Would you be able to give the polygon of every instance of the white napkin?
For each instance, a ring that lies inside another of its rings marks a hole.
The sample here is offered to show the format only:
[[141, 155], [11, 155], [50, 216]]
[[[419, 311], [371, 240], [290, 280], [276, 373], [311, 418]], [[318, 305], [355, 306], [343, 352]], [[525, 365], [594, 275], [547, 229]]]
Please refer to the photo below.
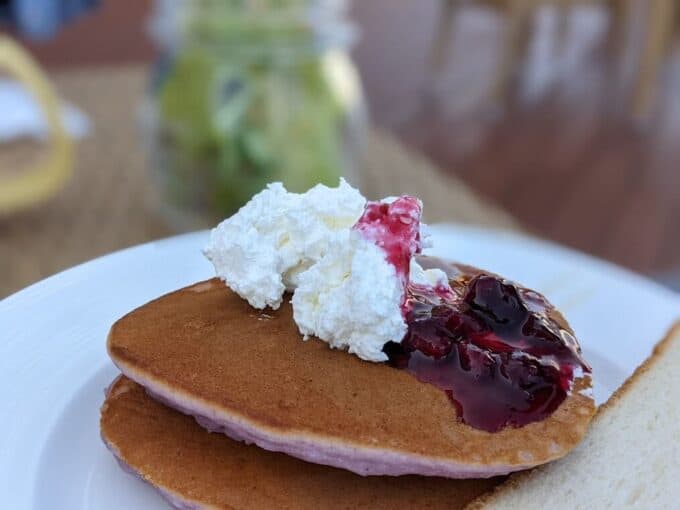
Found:
[[[41, 140], [46, 139], [49, 132], [47, 124], [40, 108], [31, 95], [21, 84], [13, 80], [5, 79], [0, 79], [0, 142], [7, 142], [25, 137]], [[61, 113], [67, 132], [75, 139], [80, 139], [86, 136], [90, 130], [90, 122], [87, 116], [74, 106], [62, 101], [61, 106]]]

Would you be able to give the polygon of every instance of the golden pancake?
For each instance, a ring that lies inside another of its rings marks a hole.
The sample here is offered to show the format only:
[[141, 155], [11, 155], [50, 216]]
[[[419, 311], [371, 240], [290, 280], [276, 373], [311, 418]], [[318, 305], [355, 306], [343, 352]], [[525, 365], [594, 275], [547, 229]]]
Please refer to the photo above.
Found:
[[482, 477], [511, 472], [562, 457], [581, 440], [596, 408], [585, 390], [590, 388], [590, 375], [575, 379], [573, 391], [549, 418], [517, 428], [507, 427], [493, 434], [461, 423], [454, 406], [443, 391], [433, 385], [420, 382], [410, 374], [383, 364], [367, 362], [315, 340], [303, 341], [292, 318], [292, 307], [286, 301], [279, 310], [259, 312], [215, 278], [165, 295], [129, 313], [113, 325], [107, 342], [110, 356], [123, 373], [172, 406], [211, 422], [214, 428], [272, 451], [281, 451], [309, 461], [346, 468], [361, 474], [418, 474], [454, 477]]
[[304, 462], [283, 454], [270, 452], [232, 440], [222, 434], [209, 434], [192, 419], [163, 405], [148, 396], [143, 388], [122, 376], [110, 388], [101, 413], [101, 430], [104, 441], [121, 463], [157, 489], [178, 508], [215, 508], [236, 510], [265, 508], [288, 509], [442, 509], [455, 510], [464, 508], [466, 504], [498, 483], [501, 479], [453, 480], [412, 476], [398, 477], [361, 477], [347, 471]]

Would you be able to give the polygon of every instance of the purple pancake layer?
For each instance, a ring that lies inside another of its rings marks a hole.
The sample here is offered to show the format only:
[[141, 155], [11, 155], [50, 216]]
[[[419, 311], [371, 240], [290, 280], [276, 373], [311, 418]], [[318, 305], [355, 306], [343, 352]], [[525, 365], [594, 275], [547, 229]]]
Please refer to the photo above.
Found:
[[362, 476], [388, 476], [413, 475], [434, 476], [458, 479], [471, 478], [488, 478], [528, 468], [532, 465], [517, 465], [509, 466], [504, 464], [488, 465], [463, 464], [446, 459], [440, 459], [386, 449], [357, 445], [344, 441], [335, 441], [331, 438], [302, 433], [279, 433], [257, 425], [244, 418], [213, 407], [200, 400], [171, 389], [152, 379], [145, 377], [122, 363], [117, 363], [119, 368], [125, 375], [145, 388], [149, 395], [171, 408], [194, 417], [199, 424], [210, 432], [222, 433], [235, 440], [255, 445], [268, 451], [281, 452], [308, 462], [336, 467], [350, 471]]

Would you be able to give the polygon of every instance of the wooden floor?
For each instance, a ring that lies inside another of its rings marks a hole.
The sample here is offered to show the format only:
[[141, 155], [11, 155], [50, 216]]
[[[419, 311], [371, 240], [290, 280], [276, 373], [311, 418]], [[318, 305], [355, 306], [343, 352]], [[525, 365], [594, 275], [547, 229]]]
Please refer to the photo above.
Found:
[[[566, 43], [555, 43], [557, 17], [548, 8], [538, 13], [530, 33], [530, 47], [507, 101], [492, 103], [489, 93], [505, 32], [504, 20], [494, 12], [474, 7], [467, 7], [456, 23], [449, 42], [445, 70], [434, 78], [427, 71], [427, 55], [439, 16], [440, 0], [364, 0], [354, 2], [352, 13], [364, 34], [353, 52], [362, 75], [374, 122], [396, 132], [405, 142], [425, 152], [443, 171], [458, 174], [477, 190], [506, 207], [533, 232], [652, 275], [680, 269], [680, 55], [677, 50], [664, 69], [663, 90], [654, 113], [646, 126], [633, 124], [628, 116], [626, 91], [631, 89], [630, 72], [611, 49], [606, 12], [581, 7], [571, 13]], [[136, 3], [134, 8], [126, 3], [107, 1], [98, 13], [78, 21], [50, 45], [31, 45], [44, 62], [53, 65], [78, 65], [150, 59], [151, 49], [142, 36], [147, 2]]]

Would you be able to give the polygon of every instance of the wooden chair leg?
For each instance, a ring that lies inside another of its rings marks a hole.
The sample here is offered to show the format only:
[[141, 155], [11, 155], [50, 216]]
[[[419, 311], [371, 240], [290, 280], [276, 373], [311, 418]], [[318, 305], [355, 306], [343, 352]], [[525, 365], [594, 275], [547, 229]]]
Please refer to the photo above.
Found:
[[460, 5], [461, 0], [441, 0], [442, 7], [438, 19], [437, 29], [429, 52], [428, 63], [429, 71], [432, 76], [436, 76], [440, 74], [445, 66], [450, 47], [450, 37]]
[[632, 9], [631, 0], [609, 0], [606, 2], [609, 13], [610, 19], [608, 31], [607, 50], [610, 55], [619, 56], [625, 51], [626, 37], [628, 33], [632, 19], [631, 13]]
[[441, 6], [437, 21], [437, 26], [434, 32], [433, 39], [429, 49], [425, 74], [421, 92], [419, 112], [430, 111], [435, 108], [438, 101], [438, 82], [447, 63], [448, 57], [450, 53], [450, 40], [453, 27], [461, 4], [463, 0], [440, 0]]
[[530, 0], [507, 0], [507, 30], [501, 59], [493, 87], [492, 94], [493, 98], [497, 104], [502, 104], [509, 99], [511, 86], [518, 64], [528, 45], [530, 38], [531, 7]]
[[437, 26], [434, 30], [426, 61], [425, 71], [420, 91], [420, 100], [414, 116], [425, 115], [431, 113], [438, 103], [438, 82], [446, 66], [451, 45], [451, 33], [456, 21], [456, 16], [463, 0], [440, 0], [440, 8], [436, 22]]
[[675, 23], [675, 0], [649, 0], [649, 10], [647, 30], [638, 69], [637, 81], [632, 104], [632, 115], [638, 120], [643, 121], [648, 118], [654, 104], [659, 83], [659, 78], [665, 54], [673, 35]]
[[558, 48], [564, 48], [568, 42], [567, 40], [570, 30], [571, 24], [571, 20], [570, 16], [572, 4], [572, 0], [560, 0], [557, 5], [557, 18], [556, 37]]

